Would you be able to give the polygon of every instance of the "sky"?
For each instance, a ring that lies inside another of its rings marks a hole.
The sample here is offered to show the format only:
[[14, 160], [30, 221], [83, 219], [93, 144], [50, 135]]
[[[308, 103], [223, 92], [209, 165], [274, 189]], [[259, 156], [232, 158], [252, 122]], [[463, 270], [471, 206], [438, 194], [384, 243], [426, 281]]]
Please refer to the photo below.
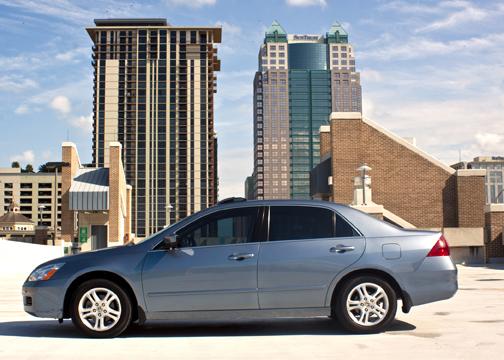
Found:
[[92, 89], [91, 42], [84, 28], [93, 25], [93, 18], [134, 17], [164, 17], [173, 25], [221, 25], [224, 32], [218, 52], [222, 65], [217, 82], [215, 121], [219, 144], [219, 197], [243, 196], [244, 180], [253, 171], [253, 115], [252, 94], [254, 73], [257, 69], [257, 54], [267, 28], [273, 20], [278, 20], [288, 33], [307, 34], [325, 34], [335, 20], [342, 23], [349, 34], [349, 40], [354, 46], [357, 68], [361, 73], [364, 115], [401, 136], [416, 138], [417, 146], [448, 164], [482, 155], [504, 155], [504, 1], [477, 1], [455, 0], [440, 1], [362, 0], [345, 1], [339, 0], [162, 0], [158, 1], [80, 0], [0, 0], [0, 162], [0, 167], [10, 166], [11, 161], [37, 166], [43, 162], [60, 160], [60, 143], [68, 140], [76, 143], [82, 162], [92, 162]]

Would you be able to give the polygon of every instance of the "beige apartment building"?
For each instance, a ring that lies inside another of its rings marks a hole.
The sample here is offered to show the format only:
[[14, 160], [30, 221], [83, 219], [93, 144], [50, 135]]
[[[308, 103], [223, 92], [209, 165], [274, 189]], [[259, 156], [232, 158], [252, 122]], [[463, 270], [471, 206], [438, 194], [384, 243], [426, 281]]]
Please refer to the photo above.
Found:
[[164, 19], [141, 19], [95, 19], [95, 26], [86, 29], [93, 43], [94, 95], [93, 164], [98, 167], [108, 167], [110, 160], [110, 143], [117, 142], [122, 143], [122, 154], [127, 182], [133, 186], [132, 203], [133, 214], [132, 227], [138, 237], [145, 237], [186, 216], [215, 204], [217, 200], [217, 140], [214, 128], [214, 95], [216, 91], [216, 72], [221, 69], [214, 44], [221, 42], [221, 27], [173, 26]]
[[49, 172], [28, 173], [22, 172], [20, 168], [0, 168], [0, 217], [8, 212], [10, 206], [14, 203], [18, 205], [19, 213], [33, 222], [34, 224], [47, 226], [50, 236], [54, 236], [54, 228], [59, 232], [61, 225], [61, 174]]

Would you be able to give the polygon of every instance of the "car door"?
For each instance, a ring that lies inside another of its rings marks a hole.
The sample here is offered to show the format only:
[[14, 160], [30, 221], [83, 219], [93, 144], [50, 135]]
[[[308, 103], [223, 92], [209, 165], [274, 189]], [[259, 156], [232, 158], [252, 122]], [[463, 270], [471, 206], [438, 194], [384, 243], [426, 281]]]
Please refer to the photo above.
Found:
[[258, 268], [259, 304], [261, 309], [316, 307], [323, 307], [328, 287], [336, 275], [351, 264], [358, 260], [364, 250], [365, 240], [352, 225], [330, 208], [311, 206], [269, 206], [269, 232], [268, 241], [261, 244]]
[[257, 207], [244, 207], [213, 212], [176, 232], [180, 242], [179, 249], [167, 250], [162, 247], [148, 253], [144, 263], [142, 277], [145, 301], [149, 312], [210, 310], [258, 309], [257, 284], [257, 266], [259, 246], [257, 239], [256, 224], [261, 208]]

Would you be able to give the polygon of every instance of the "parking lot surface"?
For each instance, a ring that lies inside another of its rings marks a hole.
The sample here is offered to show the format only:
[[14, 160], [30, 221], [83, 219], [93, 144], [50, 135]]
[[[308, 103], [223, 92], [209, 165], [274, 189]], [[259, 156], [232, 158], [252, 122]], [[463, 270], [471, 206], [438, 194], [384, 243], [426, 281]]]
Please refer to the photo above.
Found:
[[398, 313], [397, 319], [389, 331], [381, 334], [367, 335], [348, 335], [331, 320], [324, 318], [298, 319], [282, 319], [230, 322], [151, 322], [142, 327], [134, 326], [120, 337], [113, 339], [83, 339], [68, 319], [61, 325], [55, 320], [45, 320], [32, 317], [23, 312], [20, 289], [26, 274], [18, 275], [0, 276], [0, 359], [127, 359], [169, 358], [174, 359], [334, 359], [371, 358], [375, 360], [401, 356], [409, 359], [469, 359], [500, 358], [504, 350], [504, 266], [480, 267], [459, 266], [459, 292], [450, 300], [412, 308], [410, 314]]

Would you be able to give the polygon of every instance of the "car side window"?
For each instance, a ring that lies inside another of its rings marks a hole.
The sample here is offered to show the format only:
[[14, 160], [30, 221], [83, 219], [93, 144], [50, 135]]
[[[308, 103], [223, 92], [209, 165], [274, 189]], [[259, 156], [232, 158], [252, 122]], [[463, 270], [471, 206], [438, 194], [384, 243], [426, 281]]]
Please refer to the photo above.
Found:
[[334, 237], [334, 212], [328, 209], [305, 206], [270, 206], [270, 228], [269, 241], [292, 240], [306, 239], [329, 238]]
[[179, 234], [180, 238], [180, 247], [194, 247], [236, 244], [245, 243], [253, 241], [253, 232], [259, 209], [255, 208], [243, 208], [226, 210], [211, 214], [204, 218], [199, 220], [194, 225], [189, 225], [187, 229], [183, 229]]
[[336, 214], [336, 230], [335, 237], [350, 237], [359, 236], [359, 235], [355, 229], [344, 219], [338, 214]]

